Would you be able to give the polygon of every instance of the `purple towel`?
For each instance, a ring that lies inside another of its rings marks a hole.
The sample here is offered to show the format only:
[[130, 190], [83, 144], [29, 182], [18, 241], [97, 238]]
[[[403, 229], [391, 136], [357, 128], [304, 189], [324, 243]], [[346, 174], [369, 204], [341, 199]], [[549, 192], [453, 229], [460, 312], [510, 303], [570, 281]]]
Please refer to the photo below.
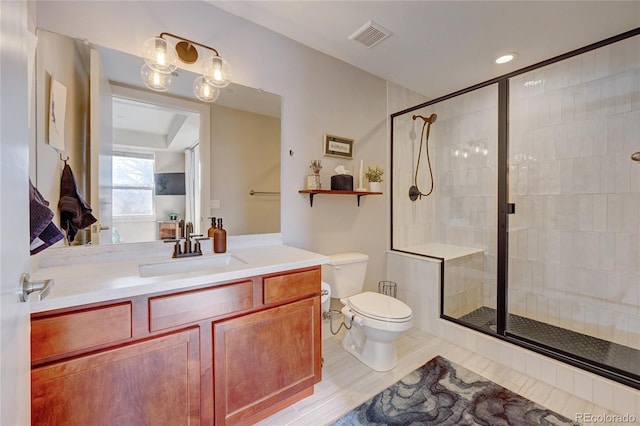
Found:
[[67, 240], [71, 243], [78, 231], [98, 221], [91, 213], [93, 208], [86, 202], [79, 192], [75, 178], [69, 165], [65, 164], [62, 172], [60, 188], [60, 197], [58, 205], [60, 212], [62, 229], [67, 232]]
[[49, 208], [49, 202], [44, 198], [29, 180], [30, 210], [30, 235], [31, 255], [35, 254], [63, 239], [63, 235], [52, 221], [54, 214]]

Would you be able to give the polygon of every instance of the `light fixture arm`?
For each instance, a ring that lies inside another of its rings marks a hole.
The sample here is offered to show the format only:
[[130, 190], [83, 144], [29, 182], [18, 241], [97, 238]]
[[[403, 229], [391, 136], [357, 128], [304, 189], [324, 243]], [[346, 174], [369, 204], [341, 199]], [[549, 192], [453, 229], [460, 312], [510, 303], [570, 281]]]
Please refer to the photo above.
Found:
[[198, 58], [198, 54], [197, 50], [192, 48], [192, 45], [200, 46], [200, 47], [211, 50], [218, 58], [220, 55], [216, 49], [206, 45], [181, 37], [171, 33], [166, 32], [162, 32], [158, 37], [163, 39], [167, 36], [181, 41], [176, 44], [176, 51], [179, 57], [183, 62], [191, 64], [196, 62]]

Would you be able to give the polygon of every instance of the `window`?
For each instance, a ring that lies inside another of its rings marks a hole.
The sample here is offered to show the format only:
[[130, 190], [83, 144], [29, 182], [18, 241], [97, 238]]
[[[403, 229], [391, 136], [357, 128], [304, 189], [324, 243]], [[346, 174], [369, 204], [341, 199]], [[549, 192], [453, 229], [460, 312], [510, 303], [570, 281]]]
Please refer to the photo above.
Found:
[[114, 152], [112, 170], [113, 202], [113, 217], [132, 216], [154, 216], [154, 210], [154, 158], [153, 154], [128, 152]]

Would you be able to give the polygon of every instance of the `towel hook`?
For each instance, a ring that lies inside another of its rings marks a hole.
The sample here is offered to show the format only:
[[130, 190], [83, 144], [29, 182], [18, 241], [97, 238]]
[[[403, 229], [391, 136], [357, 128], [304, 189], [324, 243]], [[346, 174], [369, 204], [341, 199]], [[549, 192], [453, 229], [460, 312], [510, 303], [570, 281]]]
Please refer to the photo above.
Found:
[[67, 154], [66, 159], [63, 159], [62, 154], [61, 152], [59, 155], [61, 161], [63, 161], [67, 166], [67, 161], [70, 159], [68, 155]]

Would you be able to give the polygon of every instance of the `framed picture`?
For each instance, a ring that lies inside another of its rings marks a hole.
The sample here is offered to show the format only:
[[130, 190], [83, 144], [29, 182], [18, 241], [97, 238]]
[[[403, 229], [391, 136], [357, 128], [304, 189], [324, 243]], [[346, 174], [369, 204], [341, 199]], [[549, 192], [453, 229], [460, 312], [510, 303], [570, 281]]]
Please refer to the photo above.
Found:
[[353, 147], [354, 139], [352, 139], [326, 134], [325, 133], [324, 140], [324, 155], [329, 156], [338, 157], [346, 159], [353, 159]]

